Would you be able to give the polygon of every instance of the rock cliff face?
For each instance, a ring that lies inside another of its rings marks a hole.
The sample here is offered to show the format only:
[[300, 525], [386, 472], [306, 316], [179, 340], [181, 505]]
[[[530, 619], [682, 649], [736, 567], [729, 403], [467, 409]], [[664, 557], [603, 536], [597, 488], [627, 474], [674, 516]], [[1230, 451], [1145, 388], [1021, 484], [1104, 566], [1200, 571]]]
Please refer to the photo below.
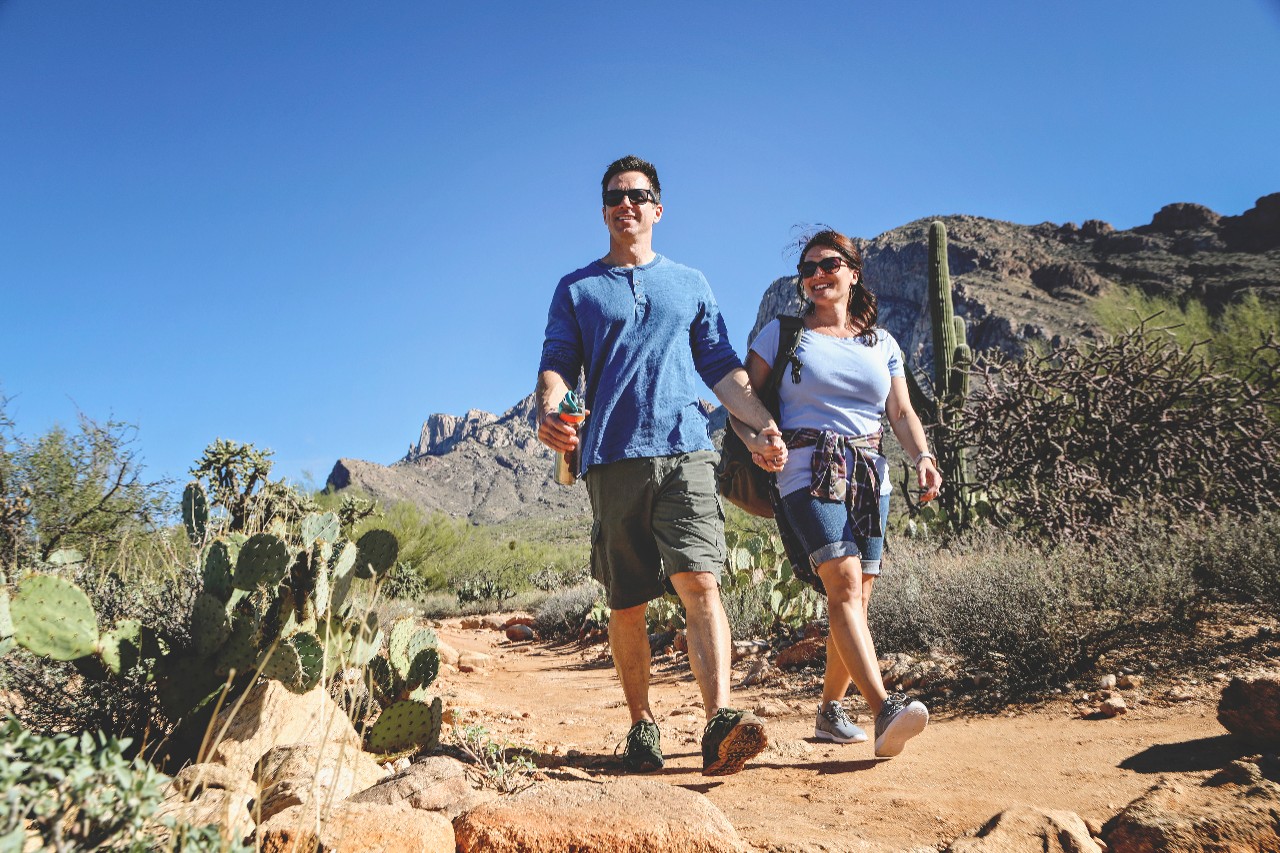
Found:
[[[1147, 225], [1120, 232], [1103, 221], [1026, 226], [967, 215], [924, 218], [859, 243], [865, 257], [864, 278], [878, 297], [881, 324], [895, 336], [912, 364], [926, 371], [932, 357], [926, 294], [929, 221], [941, 218], [948, 230], [948, 258], [958, 314], [968, 322], [970, 343], [977, 352], [996, 350], [1020, 356], [1032, 342], [1091, 337], [1099, 331], [1089, 304], [1116, 284], [1176, 298], [1193, 297], [1214, 305], [1225, 304], [1246, 290], [1280, 301], [1280, 193], [1265, 196], [1240, 216], [1224, 216], [1197, 204], [1177, 203], [1161, 208]], [[532, 394], [500, 416], [474, 409], [461, 416], [431, 414], [405, 456], [390, 466], [350, 459], [339, 459], [328, 479], [329, 489], [356, 487], [384, 501], [407, 499], [426, 509], [487, 524], [521, 518], [585, 514], [589, 510], [584, 486], [563, 487], [552, 482], [552, 454], [536, 440]], [[751, 338], [778, 313], [794, 313], [800, 308], [793, 276], [777, 279], [765, 289]], [[724, 411], [713, 412], [711, 430], [724, 429]]]

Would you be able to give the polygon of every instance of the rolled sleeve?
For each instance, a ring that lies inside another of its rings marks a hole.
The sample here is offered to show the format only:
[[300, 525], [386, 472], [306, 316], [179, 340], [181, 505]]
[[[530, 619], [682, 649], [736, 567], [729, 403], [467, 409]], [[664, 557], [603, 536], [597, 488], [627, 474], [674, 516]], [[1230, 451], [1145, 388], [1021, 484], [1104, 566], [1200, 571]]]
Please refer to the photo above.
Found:
[[581, 333], [567, 283], [563, 280], [557, 287], [550, 306], [538, 372], [553, 371], [559, 374], [570, 387], [576, 386], [582, 368], [583, 352]]
[[700, 310], [691, 327], [691, 348], [695, 368], [703, 381], [709, 388], [713, 388], [734, 370], [743, 367], [742, 362], [729, 341], [727, 326], [704, 278], [703, 282], [706, 292]]

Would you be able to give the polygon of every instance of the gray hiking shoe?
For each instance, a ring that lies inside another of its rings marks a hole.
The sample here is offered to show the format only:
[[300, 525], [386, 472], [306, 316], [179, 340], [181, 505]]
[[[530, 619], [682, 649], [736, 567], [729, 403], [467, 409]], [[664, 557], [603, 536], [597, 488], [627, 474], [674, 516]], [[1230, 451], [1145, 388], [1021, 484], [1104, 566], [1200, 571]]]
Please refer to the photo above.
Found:
[[867, 733], [852, 722], [840, 701], [834, 700], [819, 706], [815, 724], [815, 738], [842, 744], [864, 742], [868, 740]]
[[640, 720], [632, 726], [627, 736], [625, 750], [622, 756], [622, 764], [627, 771], [637, 773], [661, 769], [664, 765], [660, 744], [660, 731], [656, 724], [647, 720]]
[[928, 721], [928, 711], [923, 703], [911, 699], [902, 693], [889, 694], [875, 720], [875, 741], [874, 752], [876, 757], [892, 757], [901, 753], [907, 741], [923, 731]]
[[727, 708], [720, 708], [706, 725], [702, 740], [703, 766], [702, 774], [706, 776], [730, 775], [741, 771], [746, 761], [760, 753], [768, 744], [762, 721], [749, 711], [739, 711]]

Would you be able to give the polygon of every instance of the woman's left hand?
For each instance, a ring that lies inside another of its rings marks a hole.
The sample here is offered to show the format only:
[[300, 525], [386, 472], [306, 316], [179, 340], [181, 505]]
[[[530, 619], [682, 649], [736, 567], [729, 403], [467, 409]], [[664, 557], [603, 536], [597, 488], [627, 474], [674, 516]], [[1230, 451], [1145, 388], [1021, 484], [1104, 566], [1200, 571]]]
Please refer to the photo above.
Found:
[[917, 466], [918, 483], [922, 491], [920, 502], [925, 503], [934, 499], [938, 496], [943, 478], [933, 459], [927, 457], [920, 460]]

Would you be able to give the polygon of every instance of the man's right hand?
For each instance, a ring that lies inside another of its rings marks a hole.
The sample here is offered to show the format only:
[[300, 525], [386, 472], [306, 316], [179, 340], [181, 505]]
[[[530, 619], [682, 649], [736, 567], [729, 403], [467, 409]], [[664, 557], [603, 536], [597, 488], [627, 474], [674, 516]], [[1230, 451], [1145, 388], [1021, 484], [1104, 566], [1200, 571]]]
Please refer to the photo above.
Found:
[[576, 448], [580, 441], [578, 433], [581, 424], [573, 424], [567, 423], [561, 419], [558, 412], [552, 411], [544, 415], [539, 425], [537, 435], [540, 442], [557, 452], [566, 453], [570, 452]]

